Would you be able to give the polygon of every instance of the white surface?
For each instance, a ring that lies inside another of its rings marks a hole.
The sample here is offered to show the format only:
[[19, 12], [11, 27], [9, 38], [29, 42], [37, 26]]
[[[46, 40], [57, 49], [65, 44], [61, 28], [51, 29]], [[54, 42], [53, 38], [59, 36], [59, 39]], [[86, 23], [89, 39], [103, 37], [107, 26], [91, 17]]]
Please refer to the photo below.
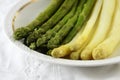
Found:
[[0, 0], [0, 47], [0, 80], [81, 80], [79, 79], [84, 80], [118, 80], [120, 77], [119, 78], [120, 70], [120, 64], [113, 65], [109, 66], [88, 68], [84, 68], [63, 66], [42, 62], [39, 60], [29, 55], [23, 54], [23, 52], [19, 50], [19, 49], [12, 45], [10, 41], [8, 40], [4, 34], [2, 24], [3, 26], [3, 21], [7, 13], [12, 6], [13, 5], [20, 0]]

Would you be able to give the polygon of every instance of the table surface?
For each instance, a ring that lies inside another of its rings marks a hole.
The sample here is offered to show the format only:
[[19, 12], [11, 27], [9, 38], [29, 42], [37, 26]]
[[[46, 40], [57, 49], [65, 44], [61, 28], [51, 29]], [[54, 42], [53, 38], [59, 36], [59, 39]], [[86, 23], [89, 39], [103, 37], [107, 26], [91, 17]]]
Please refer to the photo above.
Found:
[[81, 80], [79, 79], [86, 80], [117, 80], [120, 78], [119, 73], [120, 75], [120, 64], [110, 65], [112, 66], [95, 67], [87, 68], [73, 67], [63, 66], [47, 63], [41, 61], [36, 59], [36, 58], [29, 56], [31, 55], [24, 54], [20, 54], [23, 53], [23, 52], [19, 50], [19, 49], [12, 45], [12, 43], [7, 39], [3, 30], [3, 26], [4, 19], [7, 13], [13, 5], [14, 5], [20, 0], [0, 0], [0, 80]]

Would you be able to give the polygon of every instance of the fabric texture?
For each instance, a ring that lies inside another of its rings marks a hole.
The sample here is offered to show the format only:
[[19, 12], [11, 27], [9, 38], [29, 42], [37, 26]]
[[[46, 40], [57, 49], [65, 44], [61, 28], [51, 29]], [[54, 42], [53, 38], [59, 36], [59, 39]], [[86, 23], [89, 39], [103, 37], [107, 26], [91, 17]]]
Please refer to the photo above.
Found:
[[120, 78], [119, 73], [120, 75], [120, 64], [110, 65], [112, 66], [95, 67], [87, 68], [73, 67], [58, 65], [44, 62], [39, 60], [28, 54], [28, 55], [23, 52], [19, 49], [14, 46], [8, 39], [8, 37], [7, 39], [3, 30], [3, 26], [4, 19], [7, 13], [13, 5], [14, 5], [20, 0], [0, 0], [0, 80], [117, 80]]

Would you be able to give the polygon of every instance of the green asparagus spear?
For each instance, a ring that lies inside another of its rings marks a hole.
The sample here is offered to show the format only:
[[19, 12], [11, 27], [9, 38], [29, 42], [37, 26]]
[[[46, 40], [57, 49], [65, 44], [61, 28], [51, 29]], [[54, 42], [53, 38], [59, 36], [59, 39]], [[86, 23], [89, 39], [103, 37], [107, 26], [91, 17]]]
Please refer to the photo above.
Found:
[[67, 14], [73, 5], [76, 0], [65, 0], [61, 7], [60, 6], [60, 10], [59, 8], [58, 10], [50, 19], [37, 30], [32, 33], [28, 36], [26, 44], [27, 43], [28, 44], [32, 42], [33, 42], [40, 37], [41, 37], [42, 33], [43, 34], [54, 26], [54, 25], [58, 23], [59, 21], [60, 20]]
[[48, 50], [47, 55], [48, 55], [52, 56], [51, 55], [52, 50]]
[[83, 6], [86, 1], [87, 0], [81, 0], [79, 3], [77, 10], [74, 16], [70, 19], [68, 21], [59, 31], [60, 32], [56, 33], [55, 37], [51, 38], [48, 42], [47, 47], [52, 49], [53, 48], [58, 47], [59, 46], [61, 42], [64, 38], [69, 32], [70, 30], [75, 24], [76, 23], [80, 13], [81, 13], [81, 12], [83, 8]]
[[38, 28], [38, 25], [41, 25], [53, 15], [57, 10], [63, 2], [65, 0], [52, 0], [50, 4], [45, 10], [46, 11], [41, 12], [35, 20], [34, 20], [28, 25], [27, 26], [16, 29], [16, 30], [13, 35], [16, 40], [18, 40], [24, 38], [29, 35], [30, 31], [31, 32], [36, 28]]
[[69, 19], [70, 18], [74, 15], [75, 11], [77, 6], [78, 0], [76, 0], [76, 2], [73, 7], [71, 11], [57, 24], [54, 28], [47, 31], [42, 37], [38, 38], [36, 44], [37, 44], [37, 48], [38, 47], [43, 44], [46, 43], [47, 43], [47, 42], [51, 37], [55, 36], [55, 35], [61, 28]]
[[79, 18], [76, 25], [75, 26], [65, 39], [63, 42], [63, 44], [65, 44], [71, 41], [75, 35], [76, 35], [83, 25], [86, 20], [90, 14], [93, 7], [96, 1], [97, 0], [87, 0], [87, 2], [84, 6], [84, 8], [82, 12], [81, 14], [80, 12]]
[[35, 48], [36, 50], [36, 43], [35, 42], [31, 43], [31, 45], [29, 47], [29, 48], [34, 50]]

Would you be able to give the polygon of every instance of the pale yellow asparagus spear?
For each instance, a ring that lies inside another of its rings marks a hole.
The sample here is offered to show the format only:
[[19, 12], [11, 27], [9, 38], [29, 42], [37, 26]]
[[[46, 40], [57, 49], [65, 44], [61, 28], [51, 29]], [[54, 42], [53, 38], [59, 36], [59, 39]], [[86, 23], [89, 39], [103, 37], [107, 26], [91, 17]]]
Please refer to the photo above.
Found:
[[[91, 40], [94, 33], [96, 29], [96, 27], [94, 27], [91, 34], [89, 34], [89, 36], [88, 40], [86, 40], [85, 44], [80, 47], [77, 51], [73, 51], [70, 55], [70, 59], [76, 60], [81, 59], [81, 53], [82, 51], [87, 45]], [[98, 18], [94, 26], [97, 26], [99, 21], [99, 16]], [[77, 39], [78, 36], [80, 36], [80, 34], [76, 36], [74, 40]], [[71, 42], [73, 42], [72, 40]], [[81, 34], [82, 36], [82, 33]], [[92, 59], [92, 58], [91, 57], [91, 59]]]
[[[83, 48], [85, 47], [86, 43], [88, 43], [88, 40], [91, 40], [88, 38], [92, 37], [89, 35], [92, 35], [94, 30], [96, 26], [95, 24], [97, 20], [100, 13], [103, 1], [104, 0], [97, 0], [96, 4], [95, 5], [89, 20], [88, 21], [82, 34], [78, 36], [78, 38], [76, 40], [76, 44], [73, 45], [77, 47], [78, 48], [75, 48], [80, 50], [71, 53], [70, 58], [73, 59], [79, 59], [80, 58], [80, 54]], [[76, 46], [77, 45], [79, 46]]]
[[116, 0], [103, 0], [103, 4], [102, 11], [101, 13], [99, 22], [97, 27], [98, 27], [96, 31], [95, 32], [94, 36], [90, 42], [87, 46], [88, 47], [84, 47], [86, 48], [82, 51], [81, 55], [81, 57], [83, 60], [87, 60], [91, 59], [93, 49], [101, 42], [105, 39], [110, 28], [113, 16], [115, 10]]
[[75, 51], [70, 54], [70, 59], [75, 60], [79, 60], [81, 58], [79, 57], [82, 50], [83, 49], [78, 49], [80, 50]]
[[117, 0], [117, 4], [118, 2], [116, 11], [115, 16], [113, 21], [113, 25], [112, 28], [113, 26], [112, 30], [111, 30], [109, 35], [108, 38], [107, 38], [94, 49], [92, 55], [94, 59], [103, 59], [109, 57], [111, 54], [112, 56], [112, 54], [116, 48], [117, 46], [120, 42], [120, 34], [119, 36], [120, 32], [120, 0]]

